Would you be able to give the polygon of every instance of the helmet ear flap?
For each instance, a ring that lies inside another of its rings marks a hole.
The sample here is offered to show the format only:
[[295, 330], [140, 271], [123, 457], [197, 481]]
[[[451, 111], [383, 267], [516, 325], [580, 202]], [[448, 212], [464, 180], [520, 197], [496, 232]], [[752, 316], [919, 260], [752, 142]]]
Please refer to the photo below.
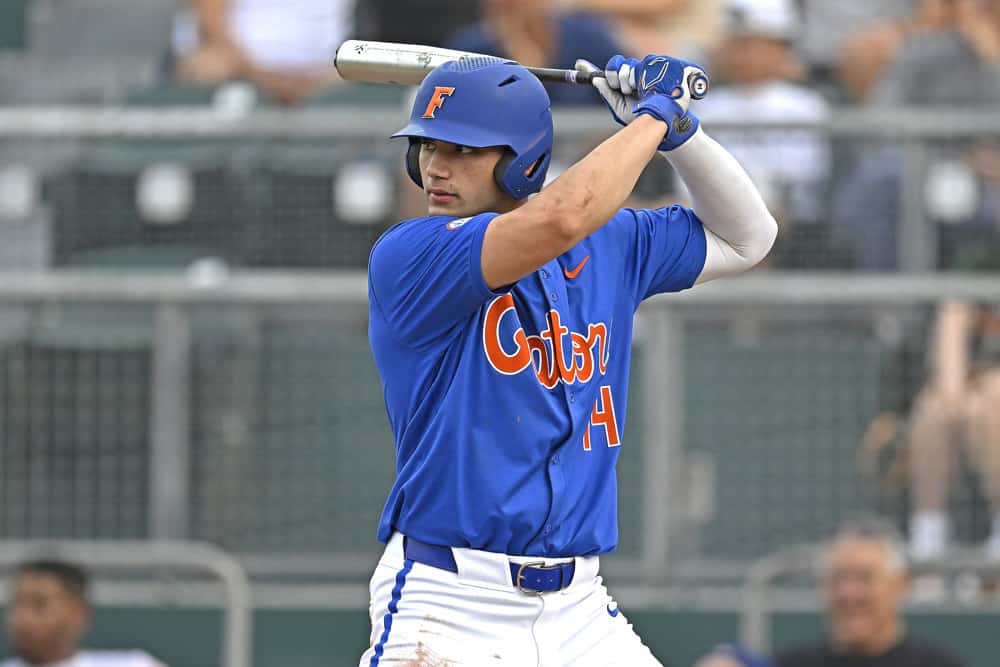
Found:
[[405, 157], [405, 167], [408, 174], [413, 181], [418, 187], [423, 188], [422, 179], [419, 166], [419, 159], [421, 143], [417, 138], [409, 137], [409, 145]]
[[500, 189], [506, 193], [516, 197], [511, 191], [509, 187], [505, 181], [507, 173], [510, 167], [518, 156], [511, 150], [507, 148], [495, 166], [494, 171], [494, 179]]
[[531, 155], [519, 156], [508, 148], [498, 162], [494, 170], [494, 179], [502, 190], [516, 199], [522, 199], [532, 193], [539, 191], [549, 164], [550, 151], [543, 152], [531, 162], [524, 162]]

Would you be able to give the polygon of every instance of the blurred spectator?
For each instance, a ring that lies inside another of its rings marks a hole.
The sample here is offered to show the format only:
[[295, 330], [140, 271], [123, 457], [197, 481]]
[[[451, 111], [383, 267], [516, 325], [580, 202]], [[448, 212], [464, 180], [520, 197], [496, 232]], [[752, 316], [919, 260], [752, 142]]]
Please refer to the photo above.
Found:
[[[482, 20], [477, 24], [461, 30], [446, 43], [447, 48], [483, 53], [511, 59], [528, 66], [574, 69], [576, 60], [582, 58], [601, 66], [621, 50], [605, 24], [593, 16], [558, 11], [549, 0], [482, 0]], [[564, 105], [603, 104], [599, 95], [589, 86], [554, 83], [545, 85], [554, 106]]]
[[826, 549], [823, 578], [828, 638], [787, 650], [777, 656], [778, 667], [835, 667], [849, 665], [856, 667], [959, 667], [963, 662], [943, 648], [909, 635], [902, 616], [902, 606], [909, 584], [903, 547], [892, 528], [878, 520], [871, 519], [846, 524], [840, 528]]
[[[1000, 107], [1000, 0], [924, 0], [920, 13], [921, 31], [910, 36], [872, 94], [883, 105], [922, 108], [990, 109]], [[943, 147], [933, 150], [930, 170], [925, 174], [924, 203], [927, 216], [938, 225], [939, 244], [937, 266], [920, 268], [954, 268], [984, 246], [1000, 240], [1000, 215], [997, 194], [1000, 190], [1000, 159], [995, 141]], [[903, 217], [901, 194], [902, 157], [895, 147], [864, 152], [856, 165], [835, 190], [831, 209], [833, 234], [856, 249], [856, 267], [867, 270], [893, 270], [899, 267], [897, 234]]]
[[[910, 554], [919, 560], [943, 557], [948, 544], [950, 531], [947, 511], [948, 491], [956, 476], [958, 459], [963, 451], [980, 477], [993, 514], [991, 534], [986, 544], [987, 556], [1000, 561], [1000, 316], [995, 307], [978, 307], [960, 302], [947, 302], [938, 307], [933, 342], [931, 376], [915, 402], [908, 426], [907, 459], [913, 497], [910, 524]], [[874, 428], [867, 436], [869, 450], [879, 445], [872, 442], [877, 436]]]
[[[923, 196], [922, 204], [928, 223], [936, 225], [937, 245], [929, 269], [957, 269], [987, 247], [1000, 241], [1000, 179], [993, 178], [987, 165], [996, 159], [997, 149], [984, 146], [975, 151], [956, 154], [957, 149], [937, 151], [919, 189]], [[850, 261], [854, 268], [869, 271], [892, 271], [904, 268], [899, 253], [899, 236], [904, 217], [902, 190], [903, 157], [897, 147], [874, 148], [861, 155], [856, 164], [835, 186], [830, 207], [832, 236], [836, 241], [849, 247]]]
[[17, 657], [0, 663], [1, 667], [165, 667], [143, 651], [80, 651], [79, 644], [86, 631], [91, 612], [87, 596], [88, 580], [86, 573], [76, 565], [57, 561], [32, 561], [19, 566], [13, 585], [13, 597], [7, 605], [7, 628], [8, 640]]
[[354, 0], [191, 0], [190, 11], [182, 12], [176, 20], [173, 41], [174, 74], [179, 80], [201, 84], [217, 84], [236, 79], [245, 79], [255, 84], [279, 102], [286, 104], [297, 103], [312, 93], [339, 80], [332, 65], [337, 46], [348, 36]]
[[624, 54], [640, 58], [653, 53], [666, 53], [697, 62], [707, 59], [708, 54], [717, 44], [720, 38], [721, 18], [721, 0], [557, 0], [557, 4], [565, 10], [591, 12], [605, 17], [612, 25], [617, 39], [625, 50]]
[[[842, 44], [838, 73], [843, 86], [853, 100], [895, 104], [908, 102], [926, 104], [951, 102], [955, 97], [965, 99], [978, 96], [995, 101], [1000, 80], [995, 64], [1000, 50], [997, 38], [998, 7], [995, 0], [921, 0], [910, 15], [872, 24], [848, 37]], [[958, 64], [960, 71], [947, 67], [942, 63]], [[979, 87], [985, 81], [986, 88]]]
[[925, 0], [917, 20], [922, 29], [906, 40], [872, 93], [874, 101], [887, 105], [954, 106], [956, 102], [975, 105], [1000, 106], [1000, 0]]
[[357, 3], [356, 18], [358, 33], [363, 39], [428, 45], [444, 47], [449, 37], [462, 27], [476, 22], [479, 18], [479, 3], [475, 0], [407, 0], [403, 2], [396, 0], [369, 0]]
[[921, 0], [812, 0], [800, 0], [804, 28], [796, 47], [810, 71], [810, 79], [830, 83], [839, 75], [843, 75], [845, 87], [862, 96], [861, 88], [866, 91], [872, 82], [872, 77], [878, 77], [882, 67], [899, 45], [915, 10]]
[[830, 174], [830, 148], [827, 140], [812, 130], [766, 130], [714, 131], [711, 124], [717, 119], [788, 122], [822, 122], [829, 116], [829, 105], [818, 92], [798, 82], [804, 70], [790, 46], [800, 31], [800, 23], [792, 0], [724, 0], [724, 39], [714, 54], [710, 71], [714, 85], [708, 96], [695, 105], [695, 110], [711, 134], [741, 162], [758, 186], [782, 226], [776, 250], [789, 243], [790, 234], [796, 233], [795, 223], [813, 223], [823, 219], [821, 195]]

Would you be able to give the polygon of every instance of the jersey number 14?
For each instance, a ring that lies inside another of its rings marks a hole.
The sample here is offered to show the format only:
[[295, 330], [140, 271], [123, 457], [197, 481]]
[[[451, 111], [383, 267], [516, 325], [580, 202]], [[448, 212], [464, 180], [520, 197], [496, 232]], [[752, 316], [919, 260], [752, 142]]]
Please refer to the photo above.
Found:
[[602, 385], [591, 413], [590, 423], [584, 433], [583, 442], [583, 448], [586, 452], [591, 450], [591, 430], [595, 427], [603, 427], [608, 447], [617, 447], [621, 445], [611, 389], [609, 385]]

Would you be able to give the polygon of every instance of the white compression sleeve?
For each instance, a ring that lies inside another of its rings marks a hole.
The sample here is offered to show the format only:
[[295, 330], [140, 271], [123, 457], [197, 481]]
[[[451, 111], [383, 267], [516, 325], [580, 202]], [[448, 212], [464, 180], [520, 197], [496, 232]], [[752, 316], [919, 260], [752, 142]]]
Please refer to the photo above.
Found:
[[777, 234], [777, 224], [748, 175], [732, 155], [699, 128], [691, 138], [678, 148], [661, 154], [672, 164], [690, 192], [693, 210], [705, 226], [706, 244], [706, 258], [704, 267], [696, 282], [700, 283], [747, 270], [762, 260], [771, 249]]

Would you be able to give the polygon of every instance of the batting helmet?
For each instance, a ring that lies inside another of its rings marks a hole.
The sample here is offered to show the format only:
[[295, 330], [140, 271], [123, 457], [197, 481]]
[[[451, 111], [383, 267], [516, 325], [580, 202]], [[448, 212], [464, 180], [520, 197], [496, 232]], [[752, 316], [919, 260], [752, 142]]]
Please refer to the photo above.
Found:
[[419, 87], [408, 124], [391, 137], [409, 137], [410, 145], [406, 154], [406, 170], [415, 183], [422, 188], [418, 159], [421, 140], [434, 139], [477, 148], [503, 145], [507, 149], [494, 170], [495, 180], [501, 189], [518, 200], [541, 190], [551, 158], [553, 130], [549, 96], [539, 80], [520, 64], [491, 57], [478, 57], [446, 62], [430, 72]]

